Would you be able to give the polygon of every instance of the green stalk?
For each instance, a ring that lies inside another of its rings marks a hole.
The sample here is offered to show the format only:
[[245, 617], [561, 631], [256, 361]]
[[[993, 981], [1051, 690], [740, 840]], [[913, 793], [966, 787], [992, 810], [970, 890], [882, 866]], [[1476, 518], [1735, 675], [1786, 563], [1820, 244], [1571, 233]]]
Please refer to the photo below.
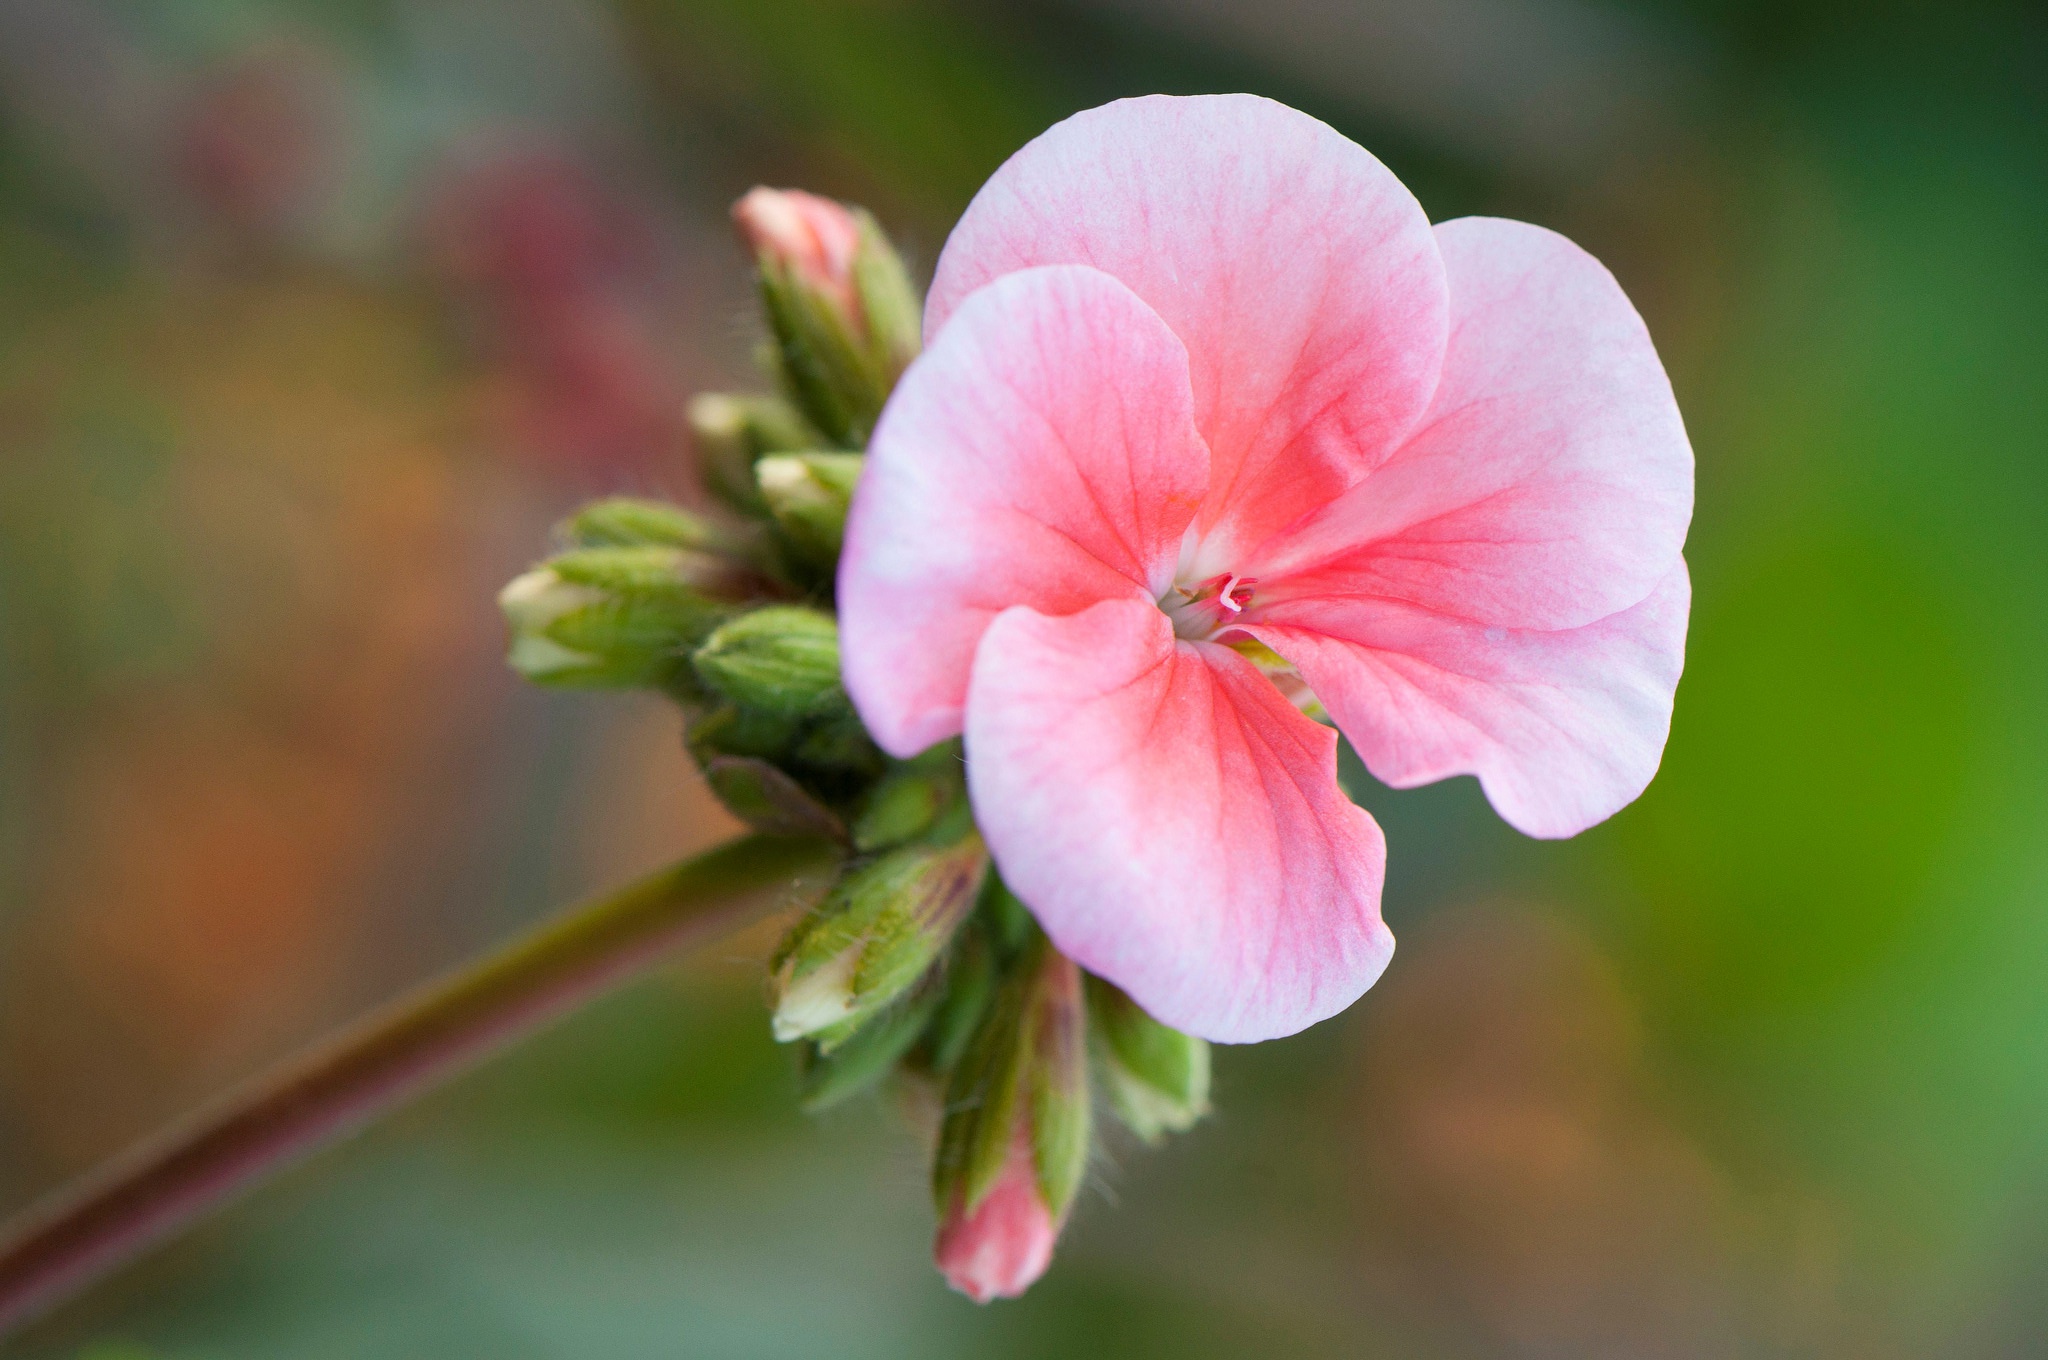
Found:
[[649, 967], [671, 951], [716, 940], [784, 905], [821, 893], [842, 851], [825, 838], [749, 835], [580, 905], [442, 980], [425, 985], [63, 1189], [0, 1229], [0, 1335], [13, 1330], [250, 1184], [371, 1119]]

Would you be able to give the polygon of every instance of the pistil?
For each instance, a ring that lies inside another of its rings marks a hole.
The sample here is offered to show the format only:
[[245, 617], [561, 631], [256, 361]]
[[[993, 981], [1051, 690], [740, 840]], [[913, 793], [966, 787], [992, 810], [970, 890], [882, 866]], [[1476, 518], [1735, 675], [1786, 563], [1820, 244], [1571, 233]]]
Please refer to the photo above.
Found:
[[1159, 602], [1161, 608], [1172, 619], [1176, 635], [1186, 640], [1208, 640], [1235, 623], [1253, 598], [1258, 581], [1236, 573], [1222, 573], [1190, 586], [1176, 584]]

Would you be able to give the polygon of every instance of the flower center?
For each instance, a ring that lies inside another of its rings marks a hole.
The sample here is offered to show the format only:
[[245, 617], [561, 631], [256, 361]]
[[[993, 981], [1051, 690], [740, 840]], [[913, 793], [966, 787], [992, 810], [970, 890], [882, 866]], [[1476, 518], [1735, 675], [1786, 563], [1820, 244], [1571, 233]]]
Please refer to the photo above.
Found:
[[1172, 621], [1176, 636], [1190, 640], [1208, 640], [1236, 623], [1251, 601], [1258, 583], [1256, 579], [1230, 573], [1216, 575], [1193, 585], [1175, 584], [1157, 603]]

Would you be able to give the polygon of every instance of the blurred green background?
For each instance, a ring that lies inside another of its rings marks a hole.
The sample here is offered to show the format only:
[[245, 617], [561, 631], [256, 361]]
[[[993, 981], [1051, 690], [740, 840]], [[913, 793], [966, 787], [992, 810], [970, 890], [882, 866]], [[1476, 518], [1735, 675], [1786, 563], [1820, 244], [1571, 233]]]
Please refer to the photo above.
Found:
[[959, 208], [1006, 154], [1065, 113], [1129, 93], [1253, 89], [1322, 116], [1378, 153], [1440, 218], [1482, 211], [1555, 226], [1606, 259], [1644, 312], [1672, 373], [1698, 452], [1693, 641], [1664, 772], [1639, 804], [1569, 844], [1527, 843], [1496, 823], [1469, 779], [1397, 795], [1350, 771], [1389, 835], [1394, 966], [1353, 1011], [1296, 1039], [1219, 1054], [1216, 1117], [1160, 1153], [1107, 1146], [1049, 1277], [1024, 1301], [976, 1310], [930, 1271], [922, 1155], [883, 1100], [808, 1121], [759, 1005], [765, 933], [677, 964], [292, 1173], [3, 1346], [19, 1357], [185, 1358], [983, 1356], [2017, 1357], [2048, 1352], [2048, 26], [2033, 6], [1763, 0], [504, 0], [0, 0], [0, 1201], [13, 1208], [342, 1019], [590, 889], [725, 834], [658, 703], [524, 691], [503, 672], [493, 594], [579, 499], [609, 490], [695, 495], [677, 424], [689, 391], [750, 383], [747, 278], [723, 211], [757, 180], [866, 201], [926, 270]]

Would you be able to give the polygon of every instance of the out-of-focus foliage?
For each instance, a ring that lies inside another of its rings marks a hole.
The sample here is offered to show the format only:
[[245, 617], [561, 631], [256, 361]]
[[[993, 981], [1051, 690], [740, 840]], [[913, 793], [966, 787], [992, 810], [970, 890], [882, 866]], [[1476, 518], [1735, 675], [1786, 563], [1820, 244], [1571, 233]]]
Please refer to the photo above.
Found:
[[924, 1159], [876, 1099], [806, 1118], [760, 1010], [768, 931], [626, 992], [286, 1181], [52, 1318], [7, 1353], [38, 1357], [1029, 1355], [2013, 1356], [2041, 1348], [2048, 1090], [2048, 307], [2048, 31], [2026, 7], [1561, 0], [1036, 0], [539, 0], [354, 4], [4, 0], [0, 28], [0, 1185], [16, 1204], [301, 1039], [570, 896], [724, 832], [664, 715], [524, 694], [502, 672], [492, 590], [537, 554], [544, 526], [596, 492], [690, 494], [680, 393], [747, 384], [746, 263], [722, 224], [728, 201], [757, 180], [864, 200], [926, 268], [981, 177], [1053, 118], [1128, 92], [1258, 89], [1325, 117], [1385, 158], [1437, 218], [1490, 211], [1556, 226], [1606, 259], [1642, 308], [1672, 371], [1699, 456], [1693, 640], [1665, 770], [1637, 807], [1565, 846], [1519, 841], [1466, 782], [1392, 794], [1347, 766], [1389, 835], [1393, 968], [1353, 1013], [1289, 1042], [1216, 1053], [1213, 1118], [1160, 1152], [1094, 1166], [1054, 1273], [1025, 1301], [978, 1311], [948, 1295], [925, 1263]]

